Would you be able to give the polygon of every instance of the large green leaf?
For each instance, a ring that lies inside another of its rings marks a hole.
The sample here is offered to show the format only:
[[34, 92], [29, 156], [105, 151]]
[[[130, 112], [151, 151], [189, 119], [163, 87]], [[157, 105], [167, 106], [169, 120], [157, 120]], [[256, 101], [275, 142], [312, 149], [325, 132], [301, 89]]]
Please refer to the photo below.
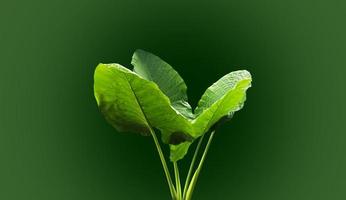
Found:
[[[251, 76], [249, 72], [245, 70], [241, 70], [239, 71], [231, 72], [220, 79], [206, 90], [199, 101], [198, 106], [195, 110], [196, 119], [193, 120], [192, 123], [194, 130], [192, 134], [193, 138], [197, 138], [206, 133], [212, 127], [221, 121], [228, 118], [233, 115], [233, 113], [241, 109], [243, 105], [246, 98], [246, 91], [251, 85]], [[183, 158], [192, 142], [185, 142], [181, 144], [171, 147], [171, 153], [170, 157], [172, 161], [176, 161]]]
[[99, 64], [95, 70], [94, 79], [94, 91], [97, 102], [101, 111], [104, 115], [108, 122], [120, 131], [139, 132], [145, 135], [149, 133], [151, 127], [155, 127], [165, 134], [169, 134], [165, 137], [170, 138], [170, 135], [179, 135], [184, 140], [188, 139], [188, 134], [192, 132], [191, 124], [184, 116], [179, 113], [171, 106], [170, 101], [161, 91], [155, 83], [144, 79], [135, 73], [118, 64]]
[[143, 50], [136, 50], [132, 58], [131, 64], [134, 66], [134, 72], [138, 74], [145, 79], [151, 81], [155, 82], [159, 87], [162, 92], [169, 98], [173, 107], [186, 117], [190, 119], [194, 118], [191, 107], [188, 102], [187, 92], [187, 87], [184, 81], [176, 71], [167, 63], [157, 56]]

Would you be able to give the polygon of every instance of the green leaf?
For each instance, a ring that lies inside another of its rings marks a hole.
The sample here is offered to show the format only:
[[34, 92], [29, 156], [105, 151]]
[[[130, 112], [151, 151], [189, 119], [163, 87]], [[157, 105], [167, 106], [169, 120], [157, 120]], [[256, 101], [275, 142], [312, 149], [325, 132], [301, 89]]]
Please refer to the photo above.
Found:
[[191, 107], [188, 102], [187, 92], [187, 87], [184, 81], [176, 71], [167, 63], [157, 56], [143, 50], [136, 50], [132, 58], [131, 64], [135, 67], [133, 71], [145, 79], [151, 81], [155, 82], [159, 87], [162, 92], [169, 98], [173, 107], [187, 118], [192, 119], [194, 118]]
[[192, 122], [195, 130], [195, 134], [194, 137], [198, 137], [205, 133], [213, 126], [221, 120], [227, 118], [231, 117], [233, 113], [241, 109], [246, 99], [246, 91], [251, 85], [252, 80], [251, 75], [248, 71], [244, 70], [238, 70], [230, 73], [224, 76], [206, 90], [202, 96], [195, 111], [197, 118]]
[[[173, 107], [182, 114], [189, 119], [194, 119], [194, 116], [192, 112], [192, 109], [188, 102], [187, 92], [187, 87], [184, 81], [176, 71], [167, 63], [157, 56], [143, 50], [136, 50], [132, 58], [131, 64], [135, 67], [133, 71], [143, 77], [144, 79], [152, 81], [156, 83], [164, 94], [169, 98]], [[162, 138], [163, 142], [171, 144], [170, 147], [170, 161], [176, 161], [182, 159], [186, 153], [190, 145], [190, 142], [184, 142], [184, 141], [193, 139], [191, 138], [187, 138], [185, 134], [181, 134], [177, 133], [171, 134], [163, 133]]]
[[109, 123], [119, 131], [138, 132], [148, 136], [151, 126], [158, 129], [164, 134], [168, 134], [164, 137], [170, 138], [170, 135], [178, 133], [188, 139], [188, 134], [192, 132], [191, 124], [184, 116], [179, 113], [170, 105], [170, 100], [161, 91], [155, 83], [144, 79], [135, 73], [118, 64], [99, 64], [95, 70], [94, 79], [94, 92], [99, 108]]
[[187, 141], [182, 143], [181, 143], [177, 145], [170, 145], [170, 160], [173, 162], [175, 162], [181, 159], [185, 156], [188, 151], [189, 148], [192, 143], [192, 142]]
[[[231, 72], [220, 79], [206, 90], [199, 101], [198, 106], [195, 110], [196, 119], [191, 122], [195, 131], [191, 134], [194, 138], [198, 138], [207, 132], [210, 128], [224, 120], [230, 118], [234, 113], [242, 108], [246, 97], [246, 91], [251, 85], [251, 76], [249, 72], [245, 70], [241, 70], [239, 71]], [[171, 147], [171, 156], [170, 154], [171, 161], [176, 161], [184, 157], [187, 153], [188, 149], [192, 142], [185, 142], [185, 143]]]

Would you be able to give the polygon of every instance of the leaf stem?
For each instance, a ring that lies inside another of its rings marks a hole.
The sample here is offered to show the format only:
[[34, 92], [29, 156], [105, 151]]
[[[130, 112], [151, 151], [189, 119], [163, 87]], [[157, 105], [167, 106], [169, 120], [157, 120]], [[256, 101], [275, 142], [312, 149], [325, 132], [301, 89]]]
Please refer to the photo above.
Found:
[[177, 162], [173, 162], [175, 177], [176, 186], [176, 190], [177, 200], [181, 200], [182, 199], [181, 188], [180, 178], [178, 164], [177, 166]]
[[150, 132], [154, 140], [157, 150], [159, 154], [160, 159], [165, 173], [168, 184], [172, 198], [173, 199], [177, 198], [176, 197], [176, 191], [174, 187], [174, 185], [171, 178], [169, 170], [167, 166], [166, 161], [163, 154], [161, 147], [154, 131], [150, 128]]
[[201, 145], [205, 134], [203, 134], [199, 140], [199, 141], [196, 148], [191, 162], [187, 176], [185, 181], [183, 193], [183, 199], [185, 199], [186, 193], [188, 188], [192, 173], [196, 159]]
[[202, 157], [198, 166], [194, 174], [190, 183], [187, 191], [185, 200], [190, 200], [192, 196], [192, 194], [194, 190], [198, 177], [202, 168], [204, 162], [210, 145], [214, 135], [215, 131], [214, 129], [211, 133], [210, 138], [209, 136], [208, 142], [203, 153]]

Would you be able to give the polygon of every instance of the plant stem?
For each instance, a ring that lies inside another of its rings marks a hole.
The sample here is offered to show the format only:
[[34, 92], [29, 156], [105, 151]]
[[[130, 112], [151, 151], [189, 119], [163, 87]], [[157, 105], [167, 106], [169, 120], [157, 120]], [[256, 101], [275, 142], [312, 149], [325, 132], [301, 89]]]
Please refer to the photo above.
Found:
[[163, 154], [161, 147], [155, 133], [151, 128], [150, 131], [153, 138], [158, 152], [166, 177], [169, 187], [172, 198], [173, 199], [177, 198], [176, 197], [176, 192], [171, 178], [169, 170], [167, 166], [166, 161]]
[[192, 196], [192, 194], [194, 190], [197, 180], [203, 165], [205, 159], [210, 145], [214, 135], [215, 131], [214, 129], [211, 133], [210, 138], [209, 136], [208, 142], [203, 153], [202, 157], [198, 166], [190, 183], [187, 191], [185, 200], [190, 200]]
[[192, 173], [196, 159], [201, 145], [204, 137], [204, 133], [199, 140], [199, 141], [196, 148], [190, 165], [187, 177], [185, 181], [183, 193], [183, 199], [185, 199], [186, 193], [188, 188]]
[[178, 164], [177, 166], [177, 162], [173, 162], [174, 168], [175, 177], [176, 187], [176, 192], [177, 200], [181, 200], [182, 199], [181, 188], [180, 178]]

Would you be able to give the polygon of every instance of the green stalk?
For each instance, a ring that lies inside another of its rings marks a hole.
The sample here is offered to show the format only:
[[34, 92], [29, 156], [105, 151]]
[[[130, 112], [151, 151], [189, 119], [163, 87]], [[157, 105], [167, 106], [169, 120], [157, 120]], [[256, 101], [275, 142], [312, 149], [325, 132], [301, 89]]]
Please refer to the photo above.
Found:
[[183, 193], [183, 199], [185, 199], [186, 195], [186, 194], [188, 187], [191, 177], [195, 162], [201, 145], [205, 134], [203, 134], [199, 140], [199, 141], [196, 148], [190, 165], [186, 180], [185, 181]]
[[182, 199], [181, 188], [180, 178], [178, 164], [177, 166], [177, 162], [173, 162], [174, 168], [175, 177], [176, 187], [176, 192], [177, 200], [181, 200]]
[[174, 187], [174, 185], [171, 178], [169, 170], [167, 166], [166, 161], [163, 154], [161, 147], [155, 133], [151, 128], [150, 130], [151, 134], [154, 140], [157, 150], [159, 154], [160, 159], [165, 173], [168, 184], [172, 198], [172, 199], [176, 199], [176, 191]]
[[211, 133], [210, 138], [209, 136], [208, 142], [203, 153], [202, 157], [198, 166], [190, 183], [187, 191], [185, 200], [190, 200], [192, 198], [192, 194], [194, 190], [197, 180], [203, 165], [205, 159], [210, 145], [214, 135], [215, 131], [214, 129]]

